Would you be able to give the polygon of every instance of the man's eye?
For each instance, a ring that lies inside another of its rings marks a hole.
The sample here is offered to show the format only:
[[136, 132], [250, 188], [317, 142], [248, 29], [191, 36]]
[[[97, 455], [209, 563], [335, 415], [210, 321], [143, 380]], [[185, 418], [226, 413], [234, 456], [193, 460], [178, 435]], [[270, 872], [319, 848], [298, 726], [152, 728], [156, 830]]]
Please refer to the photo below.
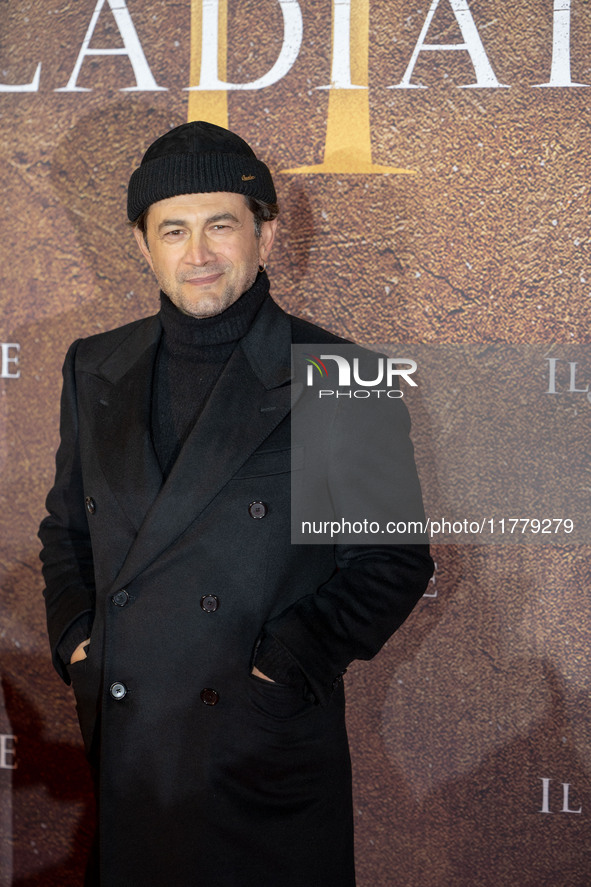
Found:
[[170, 239], [176, 238], [180, 236], [182, 236], [183, 232], [181, 229], [174, 229], [165, 232], [164, 236], [169, 238]]

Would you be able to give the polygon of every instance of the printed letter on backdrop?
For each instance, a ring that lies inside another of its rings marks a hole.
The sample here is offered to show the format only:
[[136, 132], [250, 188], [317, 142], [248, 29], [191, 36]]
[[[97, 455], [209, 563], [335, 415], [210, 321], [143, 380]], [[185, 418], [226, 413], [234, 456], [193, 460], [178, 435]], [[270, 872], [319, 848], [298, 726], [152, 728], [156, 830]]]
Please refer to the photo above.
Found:
[[439, 4], [440, 0], [432, 0], [431, 6], [406, 71], [400, 83], [389, 87], [405, 89], [427, 88], [418, 84], [411, 84], [410, 81], [419, 53], [423, 51], [467, 51], [470, 55], [476, 76], [476, 83], [463, 85], [459, 88], [500, 88], [505, 85], [499, 83], [490, 64], [468, 5], [467, 0], [449, 0], [452, 9], [465, 43], [449, 44], [425, 44], [425, 38]]
[[124, 44], [124, 48], [96, 49], [90, 49], [89, 46], [105, 0], [98, 0], [95, 9], [72, 73], [66, 87], [55, 90], [60, 92], [71, 91], [90, 91], [90, 89], [76, 86], [82, 64], [86, 56], [97, 55], [127, 55], [132, 66], [137, 85], [133, 87], [124, 87], [119, 91], [163, 91], [167, 88], [158, 86], [151, 72], [129, 12], [126, 6], [125, 0], [107, 0]]

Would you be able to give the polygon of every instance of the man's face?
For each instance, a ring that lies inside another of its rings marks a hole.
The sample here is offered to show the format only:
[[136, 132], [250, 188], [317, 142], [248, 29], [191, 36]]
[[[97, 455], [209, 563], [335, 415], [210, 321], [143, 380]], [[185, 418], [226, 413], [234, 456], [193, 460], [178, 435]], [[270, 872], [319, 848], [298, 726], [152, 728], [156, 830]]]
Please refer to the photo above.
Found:
[[197, 317], [213, 316], [222, 312], [237, 300], [252, 284], [257, 276], [258, 266], [268, 259], [275, 233], [276, 221], [262, 223], [260, 236], [256, 235], [253, 215], [247, 205], [243, 195], [227, 192], [215, 192], [182, 195], [157, 202], [150, 206], [146, 222], [147, 243], [139, 229], [133, 229], [139, 246], [155, 275], [161, 288], [183, 313]]

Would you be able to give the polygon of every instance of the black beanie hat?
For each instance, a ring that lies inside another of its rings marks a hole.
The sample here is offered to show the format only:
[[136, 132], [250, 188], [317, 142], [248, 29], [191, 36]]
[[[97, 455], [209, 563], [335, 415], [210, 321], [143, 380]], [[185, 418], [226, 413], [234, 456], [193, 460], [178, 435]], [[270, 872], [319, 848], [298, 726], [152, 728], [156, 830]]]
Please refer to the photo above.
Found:
[[238, 135], [209, 122], [197, 121], [180, 125], [161, 136], [147, 149], [138, 168], [131, 176], [128, 191], [128, 219], [133, 222], [153, 203], [176, 195], [219, 191], [239, 193], [257, 198], [267, 203], [275, 203], [277, 198], [271, 175], [267, 166], [258, 159], [248, 144]]

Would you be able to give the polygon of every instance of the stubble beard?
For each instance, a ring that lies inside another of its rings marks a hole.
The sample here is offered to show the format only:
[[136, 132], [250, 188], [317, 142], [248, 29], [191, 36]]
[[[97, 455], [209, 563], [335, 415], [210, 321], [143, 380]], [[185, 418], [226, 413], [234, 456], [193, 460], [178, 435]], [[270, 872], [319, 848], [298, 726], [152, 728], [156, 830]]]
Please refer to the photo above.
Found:
[[[220, 293], [196, 292], [193, 298], [188, 297], [186, 293], [187, 280], [197, 275], [187, 275], [180, 280], [176, 281], [174, 287], [163, 285], [165, 281], [161, 282], [161, 288], [182, 313], [199, 319], [220, 315], [239, 299], [252, 285], [256, 279], [258, 266], [245, 279], [243, 283], [228, 281]], [[204, 277], [218, 273], [225, 273], [225, 267], [215, 267], [208, 270]]]

